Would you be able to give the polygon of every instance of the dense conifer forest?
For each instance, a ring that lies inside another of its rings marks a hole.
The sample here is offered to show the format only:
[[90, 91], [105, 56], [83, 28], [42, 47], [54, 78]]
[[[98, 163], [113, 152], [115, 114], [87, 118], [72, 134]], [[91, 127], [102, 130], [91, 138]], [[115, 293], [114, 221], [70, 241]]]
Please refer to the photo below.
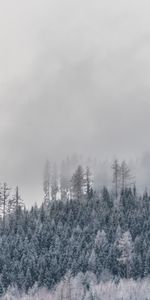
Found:
[[1, 192], [1, 206], [2, 210], [0, 224], [0, 290], [1, 296], [11, 286], [16, 286], [18, 290], [27, 292], [36, 285], [41, 288], [44, 287], [52, 289], [68, 276], [72, 278], [76, 277], [80, 273], [84, 274], [93, 273], [98, 283], [102, 280], [115, 280], [116, 283], [124, 278], [128, 279], [132, 278], [136, 280], [146, 277], [150, 275], [150, 197], [146, 191], [141, 197], [137, 191], [135, 185], [130, 184], [129, 170], [125, 164], [123, 170], [116, 160], [113, 164], [113, 174], [114, 190], [109, 190], [105, 186], [99, 191], [93, 189], [93, 184], [89, 176], [90, 172], [89, 169], [83, 170], [81, 166], [78, 166], [71, 178], [71, 192], [68, 197], [63, 188], [63, 191], [61, 200], [54, 199], [49, 199], [51, 191], [50, 183], [48, 177], [44, 176], [44, 200], [40, 207], [36, 205], [29, 209], [25, 208], [21, 199], [18, 188], [13, 198], [9, 199], [9, 190], [6, 184], [2, 185]]

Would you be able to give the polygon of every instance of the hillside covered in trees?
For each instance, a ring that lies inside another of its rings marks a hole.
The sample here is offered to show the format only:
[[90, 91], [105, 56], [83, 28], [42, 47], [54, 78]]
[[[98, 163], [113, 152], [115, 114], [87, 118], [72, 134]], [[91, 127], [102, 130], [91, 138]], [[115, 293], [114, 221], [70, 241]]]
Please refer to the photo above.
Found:
[[[70, 283], [70, 278], [74, 278], [80, 274], [93, 274], [98, 282], [102, 280], [114, 280], [118, 283], [120, 279], [127, 278], [140, 279], [150, 275], [150, 197], [146, 191], [141, 197], [137, 193], [135, 185], [132, 185], [132, 181], [128, 167], [125, 163], [119, 165], [116, 160], [113, 164], [113, 182], [114, 186], [113, 190], [109, 190], [104, 186], [101, 191], [95, 191], [90, 175], [90, 171], [87, 167], [85, 172], [82, 167], [78, 166], [71, 178], [70, 191], [70, 196], [66, 198], [66, 189], [64, 189], [61, 200], [57, 200], [54, 192], [54, 198], [50, 199], [51, 186], [47, 174], [44, 178], [44, 200], [40, 208], [36, 205], [30, 209], [26, 209], [23, 205], [17, 187], [15, 196], [12, 202], [6, 201], [10, 198], [4, 194], [4, 185], [1, 200], [2, 211], [0, 223], [0, 291], [1, 295], [7, 291], [8, 287], [15, 286], [20, 291], [28, 291], [35, 286], [42, 288], [52, 289], [67, 277]], [[11, 209], [8, 209], [10, 203], [12, 203]]]

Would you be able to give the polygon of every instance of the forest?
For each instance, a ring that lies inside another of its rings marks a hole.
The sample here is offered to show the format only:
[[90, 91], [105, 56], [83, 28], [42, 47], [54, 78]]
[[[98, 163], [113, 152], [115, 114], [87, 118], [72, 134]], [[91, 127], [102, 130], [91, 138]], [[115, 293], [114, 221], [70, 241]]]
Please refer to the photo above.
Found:
[[[150, 197], [146, 191], [141, 195], [139, 195], [128, 165], [124, 161], [120, 164], [116, 159], [112, 165], [112, 173], [113, 189], [111, 190], [104, 186], [101, 190], [94, 190], [93, 177], [89, 168], [84, 168], [80, 165], [76, 168], [69, 181], [65, 176], [61, 178], [62, 185], [59, 186], [58, 179], [55, 172], [51, 178], [50, 173], [49, 165], [48, 161], [45, 168], [43, 184], [43, 203], [39, 206], [35, 205], [27, 209], [22, 200], [17, 186], [14, 196], [10, 195], [9, 188], [6, 183], [1, 185], [0, 202], [1, 211], [0, 228], [0, 293], [2, 297], [9, 289], [14, 287], [19, 293], [28, 292], [36, 287], [40, 289], [45, 288], [52, 291], [62, 282], [67, 281], [69, 287], [71, 280], [81, 275], [87, 290], [90, 289], [90, 282], [84, 278], [92, 277], [98, 285], [102, 282], [112, 281], [118, 285], [121, 280], [137, 280], [147, 278], [150, 274]], [[66, 297], [62, 297], [58, 299], [72, 299], [71, 295]], [[61, 199], [57, 200], [57, 194], [61, 192]], [[90, 299], [100, 299], [98, 298], [87, 298]]]

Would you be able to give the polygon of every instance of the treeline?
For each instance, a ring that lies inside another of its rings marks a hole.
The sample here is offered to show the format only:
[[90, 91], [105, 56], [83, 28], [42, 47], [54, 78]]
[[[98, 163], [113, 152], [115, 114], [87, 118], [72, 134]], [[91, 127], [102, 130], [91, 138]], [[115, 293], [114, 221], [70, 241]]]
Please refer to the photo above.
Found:
[[84, 169], [80, 164], [74, 172], [70, 177], [65, 175], [65, 172], [59, 175], [56, 173], [56, 169], [54, 167], [53, 171], [52, 176], [50, 172], [49, 162], [47, 162], [45, 171], [43, 187], [44, 193], [44, 202], [48, 204], [50, 201], [63, 200], [63, 201], [73, 199], [80, 199], [84, 196], [87, 195], [88, 198], [92, 197], [93, 193], [93, 182], [92, 175], [89, 168], [88, 166], [84, 171]]
[[40, 287], [46, 286], [50, 290], [63, 279], [68, 272], [74, 277], [81, 271], [84, 275], [87, 271], [94, 273], [98, 281], [105, 277], [109, 278], [113, 278], [117, 281], [121, 278], [142, 278], [150, 274], [150, 196], [145, 192], [143, 196], [138, 196], [135, 186], [121, 189], [116, 197], [115, 192], [109, 191], [105, 186], [101, 192], [92, 191], [89, 198], [87, 192], [84, 196], [77, 193], [75, 199], [44, 202], [39, 209], [36, 205], [29, 210], [18, 205], [17, 215], [14, 211], [5, 217], [5, 227], [2, 218], [0, 224], [0, 288], [1, 294], [6, 291], [9, 286], [14, 285], [20, 290], [28, 291], [35, 283]]
[[[80, 199], [85, 196], [92, 197], [93, 193], [93, 190], [99, 190], [101, 186], [101, 181], [97, 182], [99, 177], [96, 171], [96, 162], [89, 159], [81, 164], [82, 160], [75, 156], [76, 157], [68, 158], [62, 162], [60, 166], [55, 165], [57, 164], [52, 164], [47, 160], [44, 171], [43, 187], [44, 195], [44, 199], [45, 203], [49, 203], [49, 201], [61, 200]], [[131, 173], [130, 169], [128, 165], [125, 161], [120, 162], [116, 159], [113, 163], [109, 171], [112, 184], [109, 184], [109, 188], [113, 188], [113, 193], [114, 191], [116, 198], [121, 191], [134, 185], [135, 184], [135, 180]]]
[[90, 167], [83, 167], [80, 163], [79, 165], [77, 164], [78, 160], [68, 158], [68, 159], [64, 160], [59, 168], [56, 164], [52, 164], [51, 165], [49, 161], [47, 161], [45, 166], [43, 183], [44, 199], [45, 203], [49, 203], [49, 201], [62, 200], [64, 201], [67, 200], [80, 198], [87, 193], [89, 197], [92, 195], [93, 189], [93, 183], [94, 177], [93, 179], [94, 174], [91, 172]]

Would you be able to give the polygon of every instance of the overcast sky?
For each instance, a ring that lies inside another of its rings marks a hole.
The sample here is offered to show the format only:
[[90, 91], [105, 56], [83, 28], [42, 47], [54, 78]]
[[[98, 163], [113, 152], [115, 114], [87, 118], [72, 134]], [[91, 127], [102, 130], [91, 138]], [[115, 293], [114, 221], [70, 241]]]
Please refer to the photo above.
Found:
[[40, 201], [42, 191], [41, 186], [43, 161], [48, 157], [55, 159], [74, 152], [90, 154], [94, 156], [105, 157], [113, 157], [114, 155], [132, 157], [150, 149], [149, 129], [150, 125], [150, 6], [149, 0], [37, 0], [7, 0], [1, 1], [0, 18], [0, 181], [4, 180], [13, 185], [19, 183], [26, 203]]

